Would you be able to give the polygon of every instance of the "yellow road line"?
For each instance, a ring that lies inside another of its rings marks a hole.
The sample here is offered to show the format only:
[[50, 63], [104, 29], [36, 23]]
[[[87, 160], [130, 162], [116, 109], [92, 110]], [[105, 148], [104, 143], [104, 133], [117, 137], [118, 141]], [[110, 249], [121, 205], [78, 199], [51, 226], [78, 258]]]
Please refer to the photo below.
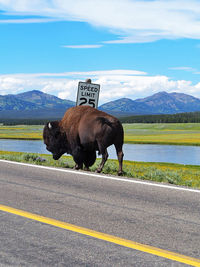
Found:
[[81, 227], [67, 223], [53, 219], [28, 212], [21, 210], [15, 209], [11, 207], [0, 205], [0, 210], [6, 212], [21, 216], [30, 219], [54, 226], [81, 234], [93, 237], [102, 240], [130, 248], [158, 256], [190, 265], [200, 267], [200, 259], [198, 259], [179, 254], [168, 251], [151, 246], [142, 244], [129, 240], [124, 239], [114, 236], [99, 232], [94, 231], [86, 228]]

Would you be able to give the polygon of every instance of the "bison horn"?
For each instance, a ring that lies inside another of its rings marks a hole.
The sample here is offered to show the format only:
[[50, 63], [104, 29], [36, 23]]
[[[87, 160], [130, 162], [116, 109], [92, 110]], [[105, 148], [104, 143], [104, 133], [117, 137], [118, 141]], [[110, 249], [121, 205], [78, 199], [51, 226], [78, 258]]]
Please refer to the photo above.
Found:
[[52, 129], [52, 126], [50, 122], [48, 124], [48, 128], [51, 129]]

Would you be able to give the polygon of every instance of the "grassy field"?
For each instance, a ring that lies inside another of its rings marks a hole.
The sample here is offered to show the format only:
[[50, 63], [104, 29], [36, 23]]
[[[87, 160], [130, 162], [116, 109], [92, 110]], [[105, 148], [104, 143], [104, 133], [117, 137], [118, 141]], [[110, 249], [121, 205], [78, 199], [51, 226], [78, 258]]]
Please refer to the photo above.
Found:
[[131, 143], [152, 144], [161, 144], [184, 145], [200, 145], [200, 123], [171, 123], [149, 124], [143, 124], [137, 123], [139, 124], [125, 124], [123, 125], [125, 132], [125, 143]]
[[4, 126], [0, 125], [0, 139], [11, 139], [30, 140], [38, 140], [42, 139], [42, 134], [43, 126], [39, 125], [28, 125], [10, 126]]
[[[129, 143], [156, 144], [162, 144], [185, 145], [200, 145], [200, 123], [171, 123], [149, 124], [145, 124], [140, 123], [136, 124], [125, 124], [123, 125], [125, 133], [125, 143]], [[26, 139], [37, 140], [42, 139], [42, 132], [43, 126], [33, 126], [35, 125], [30, 126], [26, 125], [18, 126], [4, 126], [0, 125], [0, 139]]]
[[[168, 183], [176, 185], [181, 185], [200, 189], [200, 166], [193, 166], [176, 164], [164, 163], [132, 162], [134, 161], [124, 161], [124, 176], [129, 177], [131, 179], [135, 178], [144, 180], [148, 180], [165, 183]], [[71, 156], [62, 156], [62, 158], [57, 161], [53, 160], [51, 155], [43, 154], [41, 155], [32, 153], [12, 152], [0, 151], [0, 159], [4, 159], [8, 160], [28, 163], [49, 166], [65, 168], [73, 168], [75, 164]], [[102, 173], [117, 175], [118, 165], [117, 160], [108, 160], [105, 165]], [[97, 159], [96, 163], [91, 167], [91, 171], [95, 171], [101, 159]]]

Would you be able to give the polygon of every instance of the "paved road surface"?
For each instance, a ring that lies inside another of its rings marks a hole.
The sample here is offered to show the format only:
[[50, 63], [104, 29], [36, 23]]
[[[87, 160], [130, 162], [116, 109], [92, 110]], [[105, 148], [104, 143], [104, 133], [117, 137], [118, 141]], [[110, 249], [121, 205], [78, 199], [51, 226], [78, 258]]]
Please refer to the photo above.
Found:
[[[78, 172], [62, 171], [16, 164], [10, 162], [0, 161], [0, 204], [58, 220], [97, 231], [137, 242], [195, 258], [200, 258], [200, 191], [179, 190], [168, 187], [158, 187], [149, 183], [143, 184], [131, 183], [122, 178], [121, 180], [97, 177], [93, 175], [85, 175]], [[185, 264], [101, 240], [32, 220], [6, 212], [0, 210], [0, 266], [135, 266], [186, 266]]]

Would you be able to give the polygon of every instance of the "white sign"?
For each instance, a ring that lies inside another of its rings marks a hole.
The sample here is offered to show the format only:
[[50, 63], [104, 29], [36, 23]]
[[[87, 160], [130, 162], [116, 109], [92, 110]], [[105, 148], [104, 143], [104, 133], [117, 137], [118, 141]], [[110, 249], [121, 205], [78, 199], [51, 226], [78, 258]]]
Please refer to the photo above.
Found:
[[77, 106], [82, 105], [87, 105], [96, 108], [98, 107], [98, 102], [100, 89], [100, 85], [99, 84], [95, 84], [84, 82], [79, 82], [78, 86], [77, 99], [76, 104]]

